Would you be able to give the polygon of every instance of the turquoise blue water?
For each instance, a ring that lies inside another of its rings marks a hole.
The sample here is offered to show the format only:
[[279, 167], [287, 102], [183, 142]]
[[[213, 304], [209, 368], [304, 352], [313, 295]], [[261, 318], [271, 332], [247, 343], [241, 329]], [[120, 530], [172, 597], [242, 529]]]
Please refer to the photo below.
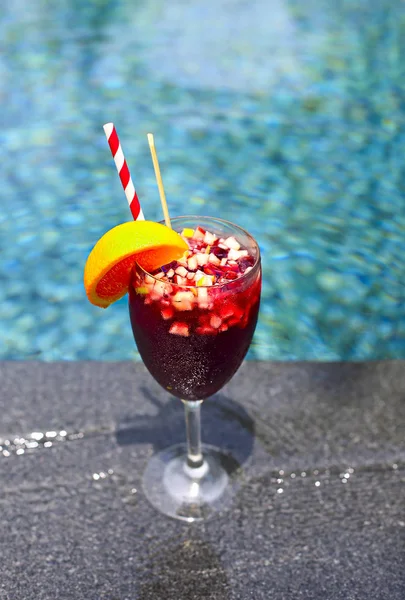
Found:
[[1, 182], [0, 217], [0, 359], [80, 360], [137, 358], [124, 300], [104, 311], [87, 303], [82, 284], [83, 264], [93, 244], [109, 228], [131, 218], [102, 129], [103, 122], [114, 121], [147, 219], [163, 218], [145, 133], [154, 133], [171, 214], [210, 214], [234, 221], [252, 231], [262, 248], [264, 268], [263, 301], [258, 329], [249, 357], [264, 359], [346, 359], [405, 358], [405, 97], [405, 4], [399, 0], [364, 1], [294, 0], [193, 0], [183, 1], [63, 0], [53, 3], [42, 0], [18, 0], [3, 5], [0, 14]]

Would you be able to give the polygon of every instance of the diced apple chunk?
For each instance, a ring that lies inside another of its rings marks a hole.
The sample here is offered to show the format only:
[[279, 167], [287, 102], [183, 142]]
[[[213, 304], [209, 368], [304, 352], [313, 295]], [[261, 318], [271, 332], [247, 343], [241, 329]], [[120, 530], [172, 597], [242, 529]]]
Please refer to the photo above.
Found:
[[231, 249], [238, 250], [240, 249], [240, 245], [238, 241], [232, 236], [230, 236], [224, 242], [227, 247]]
[[230, 260], [234, 260], [236, 261], [243, 257], [248, 255], [247, 251], [241, 250], [236, 250], [232, 248], [229, 251], [228, 255], [228, 259]]
[[188, 311], [193, 309], [194, 299], [194, 294], [190, 291], [178, 291], [172, 298], [172, 303], [176, 310], [181, 311]]
[[179, 275], [175, 275], [174, 278], [174, 280], [177, 285], [181, 285], [183, 286], [188, 284], [188, 279]]
[[188, 269], [191, 271], [195, 271], [198, 267], [198, 263], [196, 255], [192, 255], [189, 259], [188, 257]]
[[196, 277], [196, 282], [198, 287], [203, 286], [212, 286], [215, 278], [214, 276], [204, 274], [200, 279], [197, 279]]
[[174, 315], [174, 311], [173, 307], [170, 306], [163, 308], [161, 311], [162, 318], [165, 320], [170, 320]]
[[175, 273], [181, 276], [182, 277], [186, 277], [188, 272], [186, 268], [184, 266], [180, 266], [175, 269]]
[[214, 328], [214, 329], [218, 329], [221, 325], [222, 324], [222, 320], [218, 315], [214, 314], [213, 314], [210, 319], [210, 326]]
[[205, 253], [198, 253], [195, 255], [197, 262], [198, 266], [203, 266], [208, 263], [209, 259], [209, 255]]
[[212, 245], [217, 239], [217, 236], [216, 236], [208, 231], [206, 231], [204, 237], [204, 243], [208, 245]]
[[150, 294], [152, 300], [160, 300], [165, 295], [166, 295], [170, 294], [173, 290], [172, 286], [170, 283], [163, 281], [155, 281], [155, 284]]
[[203, 240], [205, 236], [205, 232], [206, 233], [204, 229], [198, 226], [195, 230], [193, 235], [193, 239], [199, 239]]
[[159, 272], [154, 275], [155, 279], [163, 279], [165, 277], [165, 273], [162, 271]]
[[210, 253], [208, 262], [212, 263], [213, 264], [218, 265], [222, 262], [221, 261], [215, 254], [211, 254]]
[[178, 322], [174, 322], [171, 326], [169, 330], [170, 333], [173, 334], [185, 337], [189, 337], [189, 327], [187, 323]]
[[197, 288], [197, 293], [198, 305], [200, 309], [207, 309], [209, 306], [209, 298], [208, 289], [205, 287], [201, 287]]
[[197, 270], [195, 274], [195, 280], [197, 281], [203, 277], [204, 277], [205, 274], [204, 271], [200, 270]]

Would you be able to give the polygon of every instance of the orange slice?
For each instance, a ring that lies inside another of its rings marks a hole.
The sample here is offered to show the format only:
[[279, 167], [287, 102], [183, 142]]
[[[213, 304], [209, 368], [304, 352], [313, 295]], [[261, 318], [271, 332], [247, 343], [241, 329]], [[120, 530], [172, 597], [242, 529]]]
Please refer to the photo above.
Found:
[[178, 233], [162, 224], [148, 221], [131, 221], [119, 225], [110, 230], [100, 238], [90, 253], [86, 262], [84, 272], [84, 285], [88, 299], [94, 305], [105, 308], [125, 295], [128, 291], [131, 271], [133, 266], [136, 262], [149, 272], [181, 257], [188, 248], [187, 244]]

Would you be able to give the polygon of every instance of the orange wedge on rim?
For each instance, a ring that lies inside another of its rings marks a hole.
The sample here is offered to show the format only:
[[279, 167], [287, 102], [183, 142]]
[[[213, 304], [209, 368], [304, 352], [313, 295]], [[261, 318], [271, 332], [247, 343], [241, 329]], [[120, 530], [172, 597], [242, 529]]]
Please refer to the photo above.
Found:
[[181, 257], [188, 248], [187, 244], [178, 233], [162, 224], [149, 221], [132, 221], [118, 225], [110, 230], [100, 238], [90, 253], [86, 262], [84, 272], [84, 285], [88, 299], [94, 305], [105, 308], [124, 296], [128, 291], [132, 267], [136, 262], [146, 270], [150, 272], [168, 263]]

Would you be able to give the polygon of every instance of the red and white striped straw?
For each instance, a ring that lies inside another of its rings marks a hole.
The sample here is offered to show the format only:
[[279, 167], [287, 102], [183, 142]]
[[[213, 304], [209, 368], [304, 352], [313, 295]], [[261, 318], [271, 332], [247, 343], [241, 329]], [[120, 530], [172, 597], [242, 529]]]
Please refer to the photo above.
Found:
[[127, 165], [115, 127], [113, 123], [108, 123], [103, 126], [112, 155], [126, 196], [129, 206], [131, 212], [134, 220], [145, 220], [143, 212]]

